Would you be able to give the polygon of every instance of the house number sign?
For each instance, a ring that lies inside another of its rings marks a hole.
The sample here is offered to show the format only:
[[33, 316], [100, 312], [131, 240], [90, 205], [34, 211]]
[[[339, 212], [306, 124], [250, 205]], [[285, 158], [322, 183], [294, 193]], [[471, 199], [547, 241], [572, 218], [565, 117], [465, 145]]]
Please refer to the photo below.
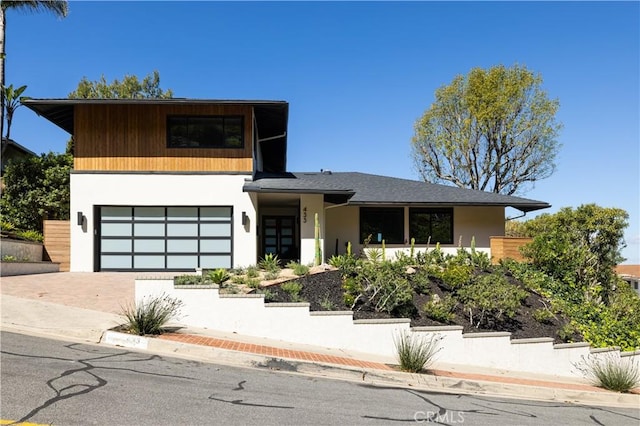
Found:
[[303, 207], [303, 223], [307, 223], [307, 207], [305, 207], [307, 206]]

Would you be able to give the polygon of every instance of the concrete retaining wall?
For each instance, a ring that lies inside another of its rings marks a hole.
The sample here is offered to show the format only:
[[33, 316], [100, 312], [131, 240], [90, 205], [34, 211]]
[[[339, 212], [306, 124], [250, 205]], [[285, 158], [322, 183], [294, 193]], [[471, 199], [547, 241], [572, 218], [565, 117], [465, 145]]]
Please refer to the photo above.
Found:
[[39, 262], [43, 260], [43, 244], [36, 242], [17, 240], [6, 238], [2, 238], [0, 241], [0, 257], [11, 256], [18, 261], [29, 262]]
[[138, 303], [146, 298], [166, 294], [184, 302], [182, 323], [186, 325], [284, 341], [356, 351], [394, 358], [396, 354], [394, 340], [399, 334], [408, 332], [427, 337], [440, 336], [438, 361], [447, 363], [571, 377], [582, 377], [582, 373], [574, 367], [588, 357], [612, 357], [629, 362], [640, 362], [640, 352], [622, 353], [616, 348], [594, 350], [584, 343], [555, 345], [550, 338], [512, 340], [509, 332], [463, 334], [460, 326], [411, 328], [409, 319], [375, 320], [353, 320], [353, 312], [335, 311], [309, 312], [309, 303], [273, 303], [265, 304], [262, 295], [220, 295], [217, 286], [174, 286], [173, 279], [136, 279], [135, 284], [135, 299]]
[[0, 276], [8, 276], [23, 275], [47, 273], [59, 272], [59, 264], [50, 262], [0, 262]]

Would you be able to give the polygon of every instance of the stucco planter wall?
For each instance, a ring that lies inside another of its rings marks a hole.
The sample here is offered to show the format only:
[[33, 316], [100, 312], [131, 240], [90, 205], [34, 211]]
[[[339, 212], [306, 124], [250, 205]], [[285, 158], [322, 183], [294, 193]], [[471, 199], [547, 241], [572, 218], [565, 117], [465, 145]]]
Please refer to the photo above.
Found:
[[582, 363], [585, 357], [612, 357], [623, 362], [640, 362], [640, 352], [620, 353], [619, 349], [594, 350], [584, 343], [556, 345], [548, 338], [512, 340], [509, 332], [463, 334], [460, 326], [410, 328], [410, 319], [372, 320], [353, 320], [353, 313], [349, 311], [309, 312], [309, 303], [265, 304], [262, 295], [220, 295], [217, 286], [174, 286], [173, 279], [136, 279], [135, 284], [135, 298], [137, 302], [150, 297], [166, 294], [184, 302], [181, 322], [185, 325], [304, 344], [356, 351], [387, 357], [392, 363], [396, 354], [394, 338], [401, 333], [416, 333], [426, 337], [441, 336], [438, 361], [448, 363], [570, 377], [582, 377], [582, 373], [574, 365]]

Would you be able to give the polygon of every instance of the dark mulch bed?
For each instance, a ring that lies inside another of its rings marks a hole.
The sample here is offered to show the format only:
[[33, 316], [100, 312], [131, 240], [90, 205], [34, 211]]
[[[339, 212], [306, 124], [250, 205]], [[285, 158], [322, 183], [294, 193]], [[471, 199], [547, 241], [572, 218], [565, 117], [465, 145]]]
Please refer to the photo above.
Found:
[[[375, 312], [369, 307], [365, 305], [357, 306], [354, 310], [354, 319], [388, 318], [399, 317], [410, 317], [412, 326], [431, 326], [454, 325], [462, 326], [464, 333], [494, 331], [506, 331], [512, 333], [512, 339], [518, 339], [544, 337], [554, 338], [557, 343], [565, 342], [558, 335], [559, 330], [569, 321], [565, 318], [557, 315], [548, 322], [541, 322], [534, 319], [533, 312], [548, 305], [543, 297], [530, 291], [514, 318], [496, 324], [492, 324], [485, 328], [477, 328], [469, 323], [468, 316], [460, 303], [456, 309], [454, 320], [450, 323], [442, 323], [429, 318], [422, 313], [421, 307], [429, 300], [430, 295], [414, 293], [413, 298], [414, 311], [409, 315], [393, 315], [383, 312]], [[347, 311], [351, 308], [345, 305], [343, 299], [342, 279], [340, 271], [335, 270], [310, 275], [296, 279], [303, 285], [300, 295], [304, 301], [310, 303], [310, 311], [316, 311], [330, 310], [337, 311]], [[280, 288], [281, 283], [267, 287], [272, 294], [267, 302], [290, 302], [290, 296]], [[442, 298], [450, 292], [446, 285], [432, 278], [428, 292], [432, 294], [436, 294]], [[582, 341], [580, 335], [573, 335], [570, 341]], [[513, 277], [507, 277], [511, 282], [522, 287]]]

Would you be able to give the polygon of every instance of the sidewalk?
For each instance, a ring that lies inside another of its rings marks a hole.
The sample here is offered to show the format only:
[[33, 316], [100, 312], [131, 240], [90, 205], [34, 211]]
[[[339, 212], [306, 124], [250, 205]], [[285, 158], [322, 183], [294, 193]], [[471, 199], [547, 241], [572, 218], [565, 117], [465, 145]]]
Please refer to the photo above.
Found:
[[115, 342], [119, 345], [174, 356], [243, 367], [261, 368], [390, 386], [409, 386], [416, 389], [456, 393], [467, 393], [594, 405], [640, 407], [640, 395], [616, 393], [592, 386], [584, 380], [478, 368], [436, 362], [428, 374], [415, 374], [400, 372], [392, 359], [336, 349], [297, 344], [212, 330], [180, 327], [174, 332], [155, 337], [144, 337], [121, 335], [108, 330], [122, 323], [121, 307], [133, 302], [134, 279], [141, 274], [105, 273], [58, 273], [25, 276], [5, 277], [0, 281], [1, 299], [1, 330], [96, 343]]

